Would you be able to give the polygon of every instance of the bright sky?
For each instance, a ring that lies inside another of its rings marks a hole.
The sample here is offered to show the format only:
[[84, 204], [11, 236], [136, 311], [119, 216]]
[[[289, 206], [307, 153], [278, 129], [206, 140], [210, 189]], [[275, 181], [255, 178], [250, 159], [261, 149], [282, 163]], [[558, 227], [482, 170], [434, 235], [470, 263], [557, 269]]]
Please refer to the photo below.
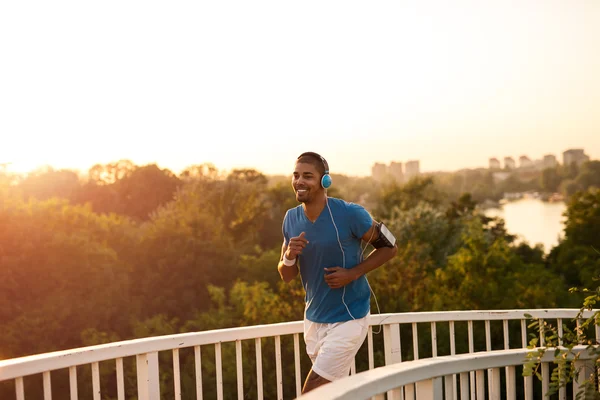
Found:
[[367, 176], [373, 163], [419, 159], [424, 171], [486, 166], [490, 157], [527, 155], [534, 160], [549, 152], [559, 156], [568, 148], [583, 147], [592, 158], [600, 160], [600, 0], [463, 1], [276, 1], [268, 2], [186, 1], [13, 1], [0, 3], [0, 163], [12, 162], [11, 169], [22, 172], [47, 163], [57, 168], [83, 169], [124, 158], [139, 164], [155, 162], [176, 172], [188, 165], [212, 162], [221, 170], [250, 166], [268, 174], [290, 173], [296, 156], [307, 149], [323, 153], [333, 172]]

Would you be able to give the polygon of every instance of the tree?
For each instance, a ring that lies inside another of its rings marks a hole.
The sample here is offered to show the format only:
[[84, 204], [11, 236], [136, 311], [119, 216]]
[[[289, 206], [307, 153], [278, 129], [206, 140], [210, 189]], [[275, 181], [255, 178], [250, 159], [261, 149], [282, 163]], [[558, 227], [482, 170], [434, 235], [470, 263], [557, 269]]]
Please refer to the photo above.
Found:
[[[463, 234], [463, 246], [455, 253], [449, 256], [447, 266], [437, 270], [435, 275], [439, 286], [434, 296], [434, 309], [505, 309], [544, 306], [549, 307], [557, 303], [556, 291], [550, 288], [562, 287], [557, 279], [540, 265], [528, 265], [524, 263], [503, 238], [497, 238], [487, 235], [478, 217], [467, 222]], [[524, 287], [531, 288], [524, 292]]]
[[565, 238], [550, 253], [548, 257], [549, 266], [556, 273], [564, 277], [568, 287], [585, 287], [600, 269], [600, 258], [595, 250], [600, 250], [600, 190], [591, 189], [584, 192], [578, 192], [569, 201], [565, 215], [567, 219], [565, 225]]
[[442, 203], [443, 195], [435, 188], [433, 178], [429, 177], [417, 177], [406, 184], [401, 186], [394, 184], [387, 185], [382, 188], [377, 200], [377, 206], [375, 213], [380, 219], [385, 220], [390, 219], [394, 209], [404, 211], [412, 208], [421, 202], [425, 202], [434, 205], [438, 205]]
[[105, 165], [97, 164], [91, 167], [88, 172], [88, 178], [91, 183], [98, 185], [107, 185], [112, 184], [128, 176], [136, 167], [132, 161], [128, 160], [119, 160], [119, 161], [111, 163]]
[[540, 179], [540, 185], [541, 189], [547, 192], [557, 192], [562, 181], [562, 178], [559, 171], [558, 167], [554, 168], [547, 168], [543, 170]]
[[579, 165], [575, 162], [573, 162], [567, 165], [563, 165], [562, 172], [564, 178], [571, 179], [575, 179], [579, 173]]
[[578, 193], [570, 200], [565, 215], [567, 218], [565, 229], [565, 241], [568, 243], [573, 243], [584, 246], [594, 246], [600, 249], [600, 190], [592, 190]]
[[135, 168], [126, 176], [114, 183], [115, 189], [121, 205], [122, 209], [116, 212], [132, 217], [138, 220], [144, 220], [148, 219], [151, 213], [159, 207], [173, 200], [176, 190], [180, 185], [180, 181], [172, 172], [167, 169], [161, 169], [154, 164], [144, 166]]
[[167, 169], [160, 169], [155, 163], [143, 166], [137, 166], [128, 161], [121, 161], [111, 164], [94, 166], [90, 171], [90, 180], [84, 185], [73, 201], [79, 204], [90, 203], [94, 211], [100, 213], [116, 213], [129, 216], [140, 221], [148, 219], [151, 213], [161, 206], [172, 200], [177, 189], [181, 184], [180, 179]]
[[590, 161], [585, 163], [584, 163], [580, 171], [575, 180], [577, 186], [586, 191], [589, 188], [595, 188], [600, 189], [600, 161]]
[[220, 178], [220, 173], [216, 167], [211, 163], [205, 163], [197, 165], [193, 165], [186, 168], [180, 173], [180, 178], [185, 181], [194, 180], [216, 180]]
[[75, 172], [68, 170], [55, 170], [52, 168], [44, 168], [32, 172], [20, 180], [16, 188], [20, 192], [24, 199], [34, 198], [40, 200], [46, 200], [52, 198], [72, 199], [80, 188], [81, 184], [78, 176]]
[[159, 208], [141, 227], [141, 241], [138, 247], [138, 257], [132, 271], [132, 280], [137, 283], [133, 289], [136, 296], [140, 298], [143, 308], [140, 312], [141, 318], [148, 318], [159, 313], [171, 318], [176, 317], [183, 321], [190, 317], [198, 310], [205, 310], [210, 306], [207, 285], [211, 284], [226, 287], [232, 284], [231, 277], [237, 275], [239, 251], [230, 233], [217, 212], [219, 191], [212, 187], [220, 182], [197, 182], [185, 186], [176, 193], [175, 200]]
[[265, 175], [254, 169], [234, 169], [227, 177], [228, 180], [236, 180], [250, 183], [254, 183], [262, 186], [267, 185], [268, 181]]
[[289, 182], [284, 183], [278, 183], [270, 187], [265, 190], [265, 213], [263, 223], [258, 232], [258, 245], [260, 253], [265, 249], [270, 249], [275, 247], [279, 257], [281, 246], [283, 239], [282, 228], [282, 224], [286, 211], [299, 205], [296, 199]]
[[32, 201], [25, 203], [16, 200], [0, 204], [0, 259], [2, 263], [0, 270], [0, 319], [4, 323], [0, 336], [0, 347], [4, 357], [27, 355], [39, 352], [78, 347], [80, 343], [79, 333], [87, 328], [95, 328], [122, 333], [129, 317], [121, 312], [131, 301], [129, 294], [128, 264], [119, 255], [111, 245], [117, 241], [126, 246], [134, 241], [128, 230], [129, 223], [126, 219], [113, 216], [100, 216], [92, 213], [89, 207], [71, 206], [64, 200], [53, 200], [44, 202]]
[[575, 180], [571, 179], [566, 179], [561, 182], [561, 183], [559, 187], [559, 191], [567, 198], [573, 195], [581, 189], [579, 185]]

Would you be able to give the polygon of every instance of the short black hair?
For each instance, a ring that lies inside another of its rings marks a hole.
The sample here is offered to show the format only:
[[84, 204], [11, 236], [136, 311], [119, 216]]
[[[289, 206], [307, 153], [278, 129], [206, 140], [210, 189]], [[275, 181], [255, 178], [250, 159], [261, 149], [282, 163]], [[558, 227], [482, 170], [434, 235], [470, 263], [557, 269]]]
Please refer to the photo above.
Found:
[[312, 164], [317, 170], [320, 174], [322, 176], [329, 171], [328, 163], [324, 158], [317, 153], [311, 152], [305, 152], [300, 155], [297, 159], [296, 163], [305, 163]]

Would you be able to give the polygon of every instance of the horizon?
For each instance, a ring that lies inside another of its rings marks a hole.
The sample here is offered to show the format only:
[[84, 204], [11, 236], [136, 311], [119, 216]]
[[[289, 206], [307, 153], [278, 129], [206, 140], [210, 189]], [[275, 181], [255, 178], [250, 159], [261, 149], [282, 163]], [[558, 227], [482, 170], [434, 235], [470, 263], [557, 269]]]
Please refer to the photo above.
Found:
[[[180, 175], [186, 168], [196, 165], [202, 165], [203, 162], [188, 165], [183, 168], [175, 170], [155, 161], [139, 163], [129, 159], [125, 158], [118, 160], [112, 160], [105, 163], [100, 163], [92, 164], [88, 167], [83, 169], [66, 167], [61, 168], [57, 168], [51, 165], [40, 165], [33, 169], [24, 171], [15, 170], [11, 167], [12, 163], [0, 161], [0, 168], [4, 166], [7, 172], [19, 175], [25, 175], [48, 167], [54, 170], [67, 170], [75, 172], [80, 176], [84, 176], [88, 173], [90, 168], [97, 164], [105, 165], [124, 160], [130, 161], [135, 165], [139, 167], [156, 164], [159, 168], [168, 170], [176, 175]], [[236, 169], [253, 169], [267, 176], [275, 177], [291, 175], [293, 171], [285, 172], [268, 173], [252, 166], [243, 166], [231, 168], [221, 168], [217, 165], [212, 165], [221, 173], [228, 173]], [[420, 170], [420, 174], [445, 173], [453, 173], [465, 170], [490, 169], [488, 164], [481, 166], [468, 167], [450, 170], [449, 169], [429, 170]], [[529, 154], [519, 153], [519, 156], [509, 155], [505, 157], [512, 157], [517, 163], [520, 156], [528, 156], [532, 161], [541, 160], [544, 155], [554, 155], [559, 165], [563, 165], [562, 158], [562, 152], [556, 154], [544, 152], [541, 157], [531, 157]], [[355, 175], [339, 171], [331, 171], [331, 175], [341, 175], [360, 178], [373, 176], [370, 172], [364, 175]], [[596, 161], [598, 159], [590, 155], [584, 147], [572, 147], [564, 150], [579, 149], [583, 149], [586, 155], [590, 156], [590, 161]], [[404, 170], [406, 161], [410, 161], [415, 159], [410, 159], [405, 161], [391, 160], [390, 162], [395, 161], [402, 162]], [[505, 156], [496, 157], [503, 165]], [[384, 163], [380, 161], [374, 161], [373, 163]], [[389, 162], [383, 164], [390, 166]]]
[[286, 175], [302, 151], [317, 151], [328, 160], [332, 173], [370, 177], [372, 164], [419, 160], [422, 173], [487, 168], [489, 158], [526, 155], [533, 160], [553, 153], [560, 162], [564, 150], [583, 147], [591, 159], [600, 159], [600, 52], [600, 2], [481, 2], [466, 0], [450, 4], [432, 0], [411, 4], [384, 3], [365, 5], [344, 2], [291, 4], [272, 2], [242, 3], [231, 9], [227, 4], [150, 4], [143, 2], [83, 4], [72, 1], [40, 3], [33, 8], [19, 2], [0, 6], [0, 47], [7, 61], [0, 66], [0, 105], [5, 113], [0, 121], [0, 163], [11, 163], [8, 169], [22, 174], [44, 166], [86, 172], [91, 166], [127, 159], [140, 166], [153, 163], [177, 173], [188, 166], [211, 162], [219, 171], [252, 168], [268, 175]]

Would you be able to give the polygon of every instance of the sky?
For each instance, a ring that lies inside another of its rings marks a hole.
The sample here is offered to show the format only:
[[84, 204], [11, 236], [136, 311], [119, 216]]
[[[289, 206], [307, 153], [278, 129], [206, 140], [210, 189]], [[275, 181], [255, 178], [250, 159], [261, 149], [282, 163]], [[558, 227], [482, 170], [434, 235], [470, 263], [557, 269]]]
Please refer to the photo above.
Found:
[[329, 161], [331, 172], [360, 176], [369, 175], [374, 162], [419, 160], [422, 171], [454, 170], [487, 166], [488, 158], [527, 155], [534, 160], [553, 153], [560, 159], [564, 149], [583, 148], [594, 160], [600, 157], [600, 1], [509, 1], [319, 1], [291, 2], [105, 1], [56, 1], [0, 2], [0, 164], [10, 161], [9, 170], [23, 172], [42, 166], [86, 170], [94, 164], [128, 159], [139, 165], [154, 163], [177, 172], [189, 165], [210, 162], [220, 169], [255, 168], [266, 174], [290, 174], [296, 157], [304, 151], [318, 151]]

